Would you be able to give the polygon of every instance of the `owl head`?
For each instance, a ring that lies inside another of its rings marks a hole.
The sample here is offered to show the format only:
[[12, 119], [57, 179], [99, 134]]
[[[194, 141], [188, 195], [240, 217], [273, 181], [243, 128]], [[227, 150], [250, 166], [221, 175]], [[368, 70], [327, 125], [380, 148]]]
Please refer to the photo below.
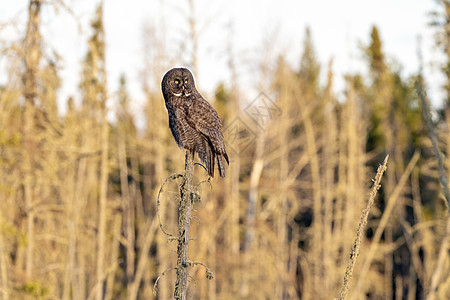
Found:
[[162, 83], [162, 91], [164, 95], [173, 95], [178, 97], [181, 96], [188, 96], [196, 90], [195, 85], [194, 79], [192, 73], [186, 68], [173, 68], [166, 73], [163, 78]]

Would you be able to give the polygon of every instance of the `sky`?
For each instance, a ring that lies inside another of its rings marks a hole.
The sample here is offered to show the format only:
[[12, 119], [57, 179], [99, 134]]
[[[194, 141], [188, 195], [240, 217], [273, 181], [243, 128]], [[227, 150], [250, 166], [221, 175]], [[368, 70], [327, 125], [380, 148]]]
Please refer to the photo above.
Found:
[[[430, 20], [429, 13], [438, 8], [435, 0], [317, 0], [313, 1], [297, 0], [220, 0], [216, 1], [196, 0], [194, 15], [201, 33], [199, 39], [199, 68], [195, 77], [200, 90], [207, 98], [211, 98], [218, 83], [231, 81], [225, 49], [231, 44], [236, 58], [238, 81], [245, 102], [258, 94], [258, 66], [265, 54], [274, 59], [282, 52], [295, 68], [299, 65], [306, 26], [310, 28], [318, 60], [322, 65], [321, 74], [324, 82], [327, 71], [328, 61], [333, 57], [333, 69], [335, 73], [335, 92], [342, 96], [344, 88], [343, 74], [366, 71], [361, 46], [368, 45], [372, 24], [377, 26], [381, 36], [384, 51], [390, 61], [400, 65], [405, 78], [418, 71], [417, 41], [420, 34], [426, 78], [430, 86], [429, 95], [434, 105], [440, 106], [443, 95], [440, 90], [443, 80], [437, 64], [440, 56], [434, 46], [433, 31], [428, 25]], [[169, 53], [174, 59], [174, 67], [186, 64], [188, 55], [180, 50], [188, 39], [187, 18], [192, 15], [185, 0], [105, 0], [104, 17], [106, 35], [108, 86], [109, 92], [112, 96], [117, 89], [120, 75], [125, 73], [133, 102], [132, 107], [137, 113], [143, 111], [144, 99], [141, 86], [141, 76], [143, 68], [143, 27], [153, 25], [164, 39]], [[42, 9], [42, 35], [49, 44], [48, 52], [55, 51], [62, 57], [60, 73], [63, 83], [60, 93], [60, 109], [64, 113], [66, 100], [70, 95], [79, 100], [78, 89], [81, 62], [86, 52], [86, 43], [90, 34], [89, 23], [94, 16], [95, 9], [99, 1], [85, 0], [65, 0], [72, 13], [62, 8], [56, 10], [47, 6]], [[13, 40], [24, 36], [26, 20], [28, 0], [16, 0], [0, 3], [0, 26], [0, 40]], [[0, 68], [4, 67], [5, 61], [0, 56]], [[5, 81], [1, 77], [6, 75], [3, 71], [0, 76], [0, 83]]]

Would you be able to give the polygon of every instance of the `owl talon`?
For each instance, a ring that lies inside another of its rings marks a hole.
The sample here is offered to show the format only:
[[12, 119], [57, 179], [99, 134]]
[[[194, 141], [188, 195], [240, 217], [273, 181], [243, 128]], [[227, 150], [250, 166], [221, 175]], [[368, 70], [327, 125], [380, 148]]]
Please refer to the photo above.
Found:
[[194, 165], [198, 165], [202, 167], [205, 171], [207, 171], [206, 167], [202, 164], [200, 163], [194, 163]]

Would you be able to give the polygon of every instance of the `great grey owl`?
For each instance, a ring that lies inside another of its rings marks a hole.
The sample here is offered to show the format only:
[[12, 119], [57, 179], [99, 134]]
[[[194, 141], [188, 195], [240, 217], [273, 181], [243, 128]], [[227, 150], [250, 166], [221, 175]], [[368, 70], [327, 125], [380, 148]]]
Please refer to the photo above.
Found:
[[198, 154], [200, 159], [206, 166], [209, 176], [214, 177], [214, 167], [216, 159], [220, 176], [225, 178], [225, 172], [222, 155], [229, 165], [229, 160], [226, 152], [223, 135], [221, 131], [221, 121], [216, 111], [197, 91], [192, 73], [187, 68], [173, 68], [166, 73], [162, 80], [162, 91], [169, 118], [169, 126], [175, 140], [180, 148], [188, 149]]

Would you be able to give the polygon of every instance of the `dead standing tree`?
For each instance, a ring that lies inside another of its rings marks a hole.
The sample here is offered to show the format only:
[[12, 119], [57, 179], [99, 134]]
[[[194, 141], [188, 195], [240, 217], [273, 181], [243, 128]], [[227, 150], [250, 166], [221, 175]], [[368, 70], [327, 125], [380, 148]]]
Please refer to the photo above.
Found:
[[23, 181], [25, 205], [27, 217], [27, 234], [28, 240], [26, 250], [25, 273], [27, 280], [32, 279], [34, 262], [33, 257], [35, 241], [34, 238], [35, 210], [32, 208], [35, 206], [34, 199], [35, 193], [34, 186], [35, 182], [33, 154], [36, 152], [37, 145], [35, 129], [35, 106], [36, 102], [38, 85], [37, 74], [40, 61], [42, 57], [40, 27], [40, 15], [42, 0], [32, 1], [30, 0], [28, 8], [28, 19], [26, 33], [23, 45], [24, 53], [24, 63], [25, 69], [23, 79], [24, 77], [23, 93], [26, 101], [25, 106], [23, 134], [24, 147], [23, 162], [24, 181]]
[[[175, 174], [168, 177], [161, 187], [157, 199], [157, 212], [161, 229], [163, 233], [169, 236], [169, 240], [177, 240], [177, 266], [174, 268], [170, 268], [159, 275], [155, 282], [153, 293], [156, 294], [157, 286], [159, 280], [167, 271], [175, 269], [177, 270], [177, 276], [175, 284], [174, 299], [181, 300], [185, 300], [187, 291], [187, 283], [189, 275], [188, 267], [196, 265], [203, 265], [206, 269], [206, 278], [213, 279], [213, 274], [205, 264], [198, 262], [190, 261], [188, 256], [189, 242], [189, 233], [191, 217], [191, 209], [194, 198], [198, 198], [199, 194], [195, 191], [197, 186], [205, 182], [209, 182], [209, 180], [201, 182], [195, 186], [193, 185], [194, 167], [194, 153], [188, 150], [187, 149], [185, 156], [185, 172], [183, 175], [179, 174]], [[180, 200], [178, 206], [178, 233], [177, 237], [167, 232], [164, 228], [161, 222], [160, 209], [160, 197], [164, 186], [168, 181], [177, 179], [182, 177], [182, 182], [179, 189]]]
[[174, 299], [186, 299], [186, 295], [188, 274], [188, 270], [187, 268], [189, 264], [188, 253], [190, 220], [191, 216], [192, 192], [193, 166], [193, 154], [186, 150], [185, 161], [185, 172], [180, 189], [180, 202], [178, 208], [178, 224], [179, 228], [177, 240], [178, 240], [177, 253], [177, 277], [175, 286]]

